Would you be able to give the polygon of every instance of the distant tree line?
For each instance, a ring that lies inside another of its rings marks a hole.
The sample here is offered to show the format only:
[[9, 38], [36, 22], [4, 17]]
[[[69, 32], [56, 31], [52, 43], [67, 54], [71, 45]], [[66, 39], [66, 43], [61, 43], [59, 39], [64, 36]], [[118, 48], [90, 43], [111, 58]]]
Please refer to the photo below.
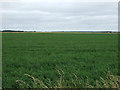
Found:
[[13, 30], [4, 30], [0, 31], [1, 32], [37, 32], [35, 31], [25, 31]]
[[[107, 33], [120, 33], [120, 31], [116, 32], [112, 31], [55, 31], [58, 32], [94, 32]], [[35, 31], [25, 31], [13, 30], [4, 30], [0, 31], [1, 32], [37, 32]]]
[[9, 30], [4, 30], [1, 32], [23, 32], [25, 31], [21, 31]]
[[102, 33], [112, 33], [112, 31], [102, 31]]

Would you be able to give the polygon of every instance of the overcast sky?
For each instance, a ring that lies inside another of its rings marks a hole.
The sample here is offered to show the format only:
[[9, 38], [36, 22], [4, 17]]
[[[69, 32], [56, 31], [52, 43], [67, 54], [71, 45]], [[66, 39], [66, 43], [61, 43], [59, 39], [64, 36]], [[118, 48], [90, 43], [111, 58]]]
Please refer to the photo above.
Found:
[[118, 3], [116, 2], [74, 2], [75, 0], [68, 1], [64, 2], [62, 0], [60, 1], [54, 1], [50, 2], [46, 1], [35, 1], [30, 2], [27, 0], [24, 2], [25, 1], [14, 2], [6, 1], [2, 2], [2, 7], [0, 11], [1, 14], [2, 12], [2, 27], [0, 27], [0, 28], [5, 29], [32, 30], [40, 30], [44, 31], [59, 30], [88, 30], [86, 31], [91, 30], [118, 30]]

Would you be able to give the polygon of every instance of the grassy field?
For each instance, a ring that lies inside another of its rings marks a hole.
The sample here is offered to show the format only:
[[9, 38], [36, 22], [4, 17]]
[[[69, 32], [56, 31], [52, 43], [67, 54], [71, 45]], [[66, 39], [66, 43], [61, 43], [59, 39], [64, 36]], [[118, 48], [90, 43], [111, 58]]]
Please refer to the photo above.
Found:
[[[65, 83], [69, 83], [67, 84], [71, 85], [67, 87], [74, 87], [73, 82], [72, 84], [72, 79], [75, 80], [76, 76], [84, 82], [84, 79], [88, 79], [88, 80], [91, 85], [95, 85], [95, 81], [100, 79], [100, 77], [105, 77], [106, 72], [111, 71], [114, 75], [118, 75], [118, 35], [116, 34], [91, 34], [69, 33], [3, 33], [3, 42], [2, 40], [3, 48], [2, 56], [3, 64], [3, 87], [8, 88], [15, 87], [19, 87], [15, 80], [23, 80], [28, 83], [31, 84], [31, 83], [30, 79], [25, 76], [24, 74], [28, 74], [33, 76], [41, 80], [47, 85], [48, 81], [50, 80], [52, 85], [56, 84], [56, 80], [58, 80], [60, 75], [64, 76]], [[80, 86], [78, 80], [74, 81], [76, 87]]]

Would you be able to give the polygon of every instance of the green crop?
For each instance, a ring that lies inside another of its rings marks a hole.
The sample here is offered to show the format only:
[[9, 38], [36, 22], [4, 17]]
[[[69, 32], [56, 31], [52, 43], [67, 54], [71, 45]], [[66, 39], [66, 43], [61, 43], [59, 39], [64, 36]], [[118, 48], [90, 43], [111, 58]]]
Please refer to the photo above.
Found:
[[[3, 42], [2, 40], [3, 48], [2, 54], [3, 70], [3, 87], [7, 88], [11, 88], [18, 87], [16, 80], [23, 80], [29, 83], [29, 79], [24, 76], [24, 74], [28, 74], [33, 76], [45, 82], [46, 83], [48, 83], [48, 79], [50, 79], [51, 83], [54, 84], [59, 77], [59, 74], [55, 71], [60, 69], [64, 71], [64, 78], [69, 84], [72, 83], [71, 79], [75, 74], [78, 78], [82, 78], [84, 79], [89, 78], [88, 81], [89, 81], [91, 85], [95, 85], [95, 80], [99, 80], [100, 77], [104, 77], [105, 76], [105, 72], [110, 71], [115, 75], [119, 74], [118, 73], [118, 35], [116, 34], [90, 34], [70, 33], [3, 33]], [[77, 86], [77, 84], [79, 82], [75, 82]]]

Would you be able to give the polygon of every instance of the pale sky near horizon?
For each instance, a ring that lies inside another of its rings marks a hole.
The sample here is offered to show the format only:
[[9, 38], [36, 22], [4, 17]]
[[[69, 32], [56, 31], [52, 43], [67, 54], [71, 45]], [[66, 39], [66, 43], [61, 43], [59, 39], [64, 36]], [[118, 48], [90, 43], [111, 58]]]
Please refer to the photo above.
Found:
[[117, 0], [106, 0], [106, 2], [102, 0], [100, 1], [101, 0], [94, 1], [96, 0], [91, 1], [87, 0], [45, 0], [20, 0], [16, 1], [12, 0], [5, 0], [1, 2], [2, 8], [1, 7], [0, 12], [2, 15], [2, 27], [0, 27], [0, 29], [6, 29], [25, 30], [31, 30], [48, 31], [61, 30], [63, 31], [68, 30], [72, 31], [73, 30], [80, 30], [85, 31], [83, 30], [92, 31], [101, 31], [105, 30], [110, 31], [118, 30], [118, 4]]

